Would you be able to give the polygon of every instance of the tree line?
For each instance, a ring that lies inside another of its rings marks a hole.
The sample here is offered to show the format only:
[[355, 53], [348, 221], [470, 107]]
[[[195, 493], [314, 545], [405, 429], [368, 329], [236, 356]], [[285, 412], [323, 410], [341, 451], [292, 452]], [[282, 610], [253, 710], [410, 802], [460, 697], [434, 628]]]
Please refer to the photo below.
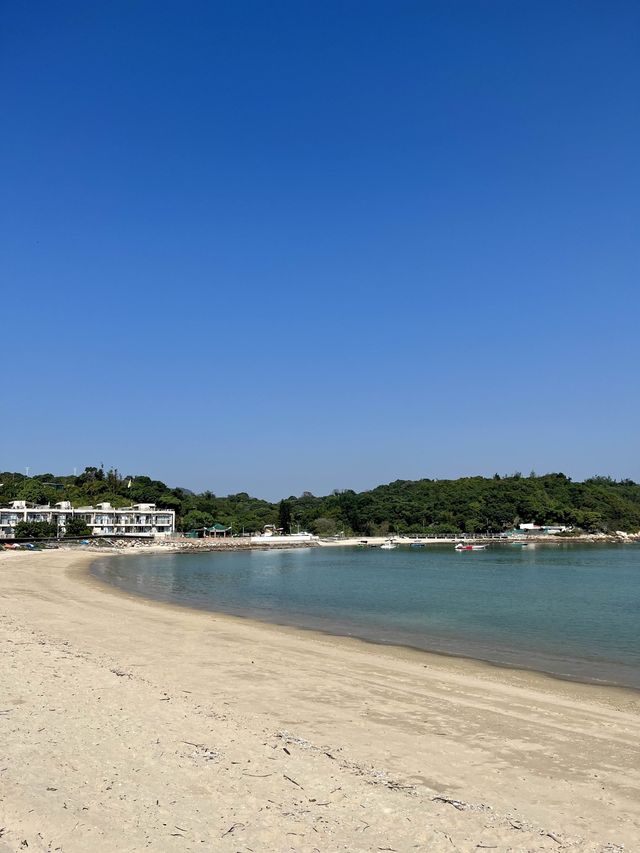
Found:
[[523, 522], [570, 525], [585, 532], [640, 531], [640, 485], [630, 480], [615, 480], [606, 476], [594, 476], [582, 482], [575, 482], [561, 473], [480, 477], [467, 477], [454, 480], [400, 480], [365, 491], [337, 490], [326, 496], [314, 496], [310, 491], [275, 502], [258, 499], [245, 492], [219, 497], [210, 491], [197, 494], [185, 488], [171, 488], [162, 482], [143, 475], [122, 475], [115, 469], [105, 470], [101, 467], [88, 467], [79, 476], [40, 474], [29, 477], [12, 471], [0, 474], [0, 506], [17, 499], [42, 504], [70, 501], [75, 507], [108, 501], [116, 508], [146, 501], [176, 511], [178, 529], [186, 531], [219, 523], [231, 528], [234, 534], [256, 532], [269, 523], [294, 533], [298, 528], [327, 536], [339, 534], [368, 536], [394, 534], [501, 532]]

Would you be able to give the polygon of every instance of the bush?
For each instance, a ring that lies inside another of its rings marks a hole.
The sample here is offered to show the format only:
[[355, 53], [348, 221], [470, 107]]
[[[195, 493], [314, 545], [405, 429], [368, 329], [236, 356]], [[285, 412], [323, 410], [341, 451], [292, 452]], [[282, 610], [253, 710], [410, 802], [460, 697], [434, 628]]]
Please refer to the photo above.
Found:
[[47, 522], [36, 522], [22, 521], [17, 523], [15, 530], [15, 538], [21, 538], [40, 539], [57, 538], [57, 525]]
[[67, 521], [65, 529], [65, 536], [91, 536], [91, 530], [82, 518], [73, 517]]

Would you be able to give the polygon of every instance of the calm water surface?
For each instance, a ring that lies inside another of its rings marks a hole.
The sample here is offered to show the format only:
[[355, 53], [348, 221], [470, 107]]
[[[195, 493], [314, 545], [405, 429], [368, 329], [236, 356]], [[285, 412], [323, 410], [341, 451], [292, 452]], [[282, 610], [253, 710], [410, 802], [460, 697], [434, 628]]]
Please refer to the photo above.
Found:
[[150, 555], [102, 558], [92, 566], [95, 575], [108, 583], [143, 596], [204, 609], [358, 637], [376, 642], [398, 644], [539, 670], [569, 678], [602, 681], [640, 688], [640, 546], [557, 545], [522, 548], [498, 544], [483, 552], [456, 553], [451, 546], [432, 546], [381, 551], [377, 549], [328, 548], [220, 553]]

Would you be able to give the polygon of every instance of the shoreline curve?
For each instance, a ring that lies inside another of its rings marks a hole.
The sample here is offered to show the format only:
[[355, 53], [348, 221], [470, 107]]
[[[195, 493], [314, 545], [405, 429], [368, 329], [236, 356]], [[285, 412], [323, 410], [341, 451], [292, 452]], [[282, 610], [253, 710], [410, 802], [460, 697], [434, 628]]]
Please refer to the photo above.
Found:
[[[509, 662], [452, 650], [439, 649], [391, 640], [387, 641], [355, 633], [346, 633], [317, 625], [309, 626], [293, 621], [289, 622], [260, 617], [251, 612], [243, 613], [215, 609], [205, 606], [200, 607], [193, 603], [176, 601], [126, 589], [99, 576], [94, 570], [94, 566], [105, 558], [117, 559], [139, 556], [135, 549], [118, 553], [107, 550], [91, 558], [83, 573], [85, 582], [90, 579], [111, 593], [159, 605], [195, 613], [208, 613], [220, 618], [243, 621], [256, 626], [262, 626], [320, 636], [351, 641], [379, 648], [401, 651], [405, 650], [429, 657], [458, 660], [484, 667], [546, 678], [555, 681], [626, 691], [640, 695], [640, 686], [618, 682], [612, 679], [592, 677], [562, 673], [518, 662]], [[154, 557], [173, 556], [181, 552], [168, 552], [162, 549], [152, 552]]]

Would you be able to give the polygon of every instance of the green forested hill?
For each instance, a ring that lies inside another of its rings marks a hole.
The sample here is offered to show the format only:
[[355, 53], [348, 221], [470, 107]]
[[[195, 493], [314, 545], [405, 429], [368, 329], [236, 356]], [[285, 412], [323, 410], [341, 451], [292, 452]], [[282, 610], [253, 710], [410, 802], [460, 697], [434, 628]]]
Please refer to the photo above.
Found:
[[315, 500], [312, 505], [306, 505], [304, 500], [291, 501], [293, 506], [303, 509], [303, 518], [318, 519], [317, 509], [320, 505], [321, 517], [335, 520], [338, 525], [344, 524], [355, 531], [369, 533], [391, 531], [402, 533], [465, 531], [470, 532], [500, 532], [522, 521], [569, 524], [590, 532], [600, 530], [619, 530], [636, 531], [640, 529], [640, 486], [630, 481], [616, 482], [608, 478], [596, 477], [582, 483], [574, 483], [562, 474], [550, 474], [545, 476], [490, 478], [474, 477], [449, 480], [396, 481], [362, 493], [348, 491]]
[[218, 522], [233, 527], [234, 532], [259, 530], [269, 522], [286, 527], [308, 529], [327, 536], [340, 531], [366, 535], [396, 533], [503, 531], [522, 521], [569, 524], [589, 532], [622, 530], [633, 532], [640, 530], [640, 485], [629, 480], [615, 481], [608, 477], [594, 477], [582, 482], [573, 482], [562, 473], [541, 476], [473, 477], [450, 480], [397, 481], [360, 493], [345, 489], [320, 498], [308, 493], [275, 503], [254, 498], [245, 493], [219, 497], [210, 492], [195, 494], [184, 488], [171, 488], [161, 482], [142, 475], [120, 475], [117, 471], [91, 467], [77, 477], [41, 474], [30, 477], [8, 471], [0, 475], [0, 506], [16, 498], [46, 504], [68, 499], [76, 506], [108, 501], [117, 507], [139, 502], [155, 502], [158, 506], [177, 510], [179, 528], [188, 529]]

